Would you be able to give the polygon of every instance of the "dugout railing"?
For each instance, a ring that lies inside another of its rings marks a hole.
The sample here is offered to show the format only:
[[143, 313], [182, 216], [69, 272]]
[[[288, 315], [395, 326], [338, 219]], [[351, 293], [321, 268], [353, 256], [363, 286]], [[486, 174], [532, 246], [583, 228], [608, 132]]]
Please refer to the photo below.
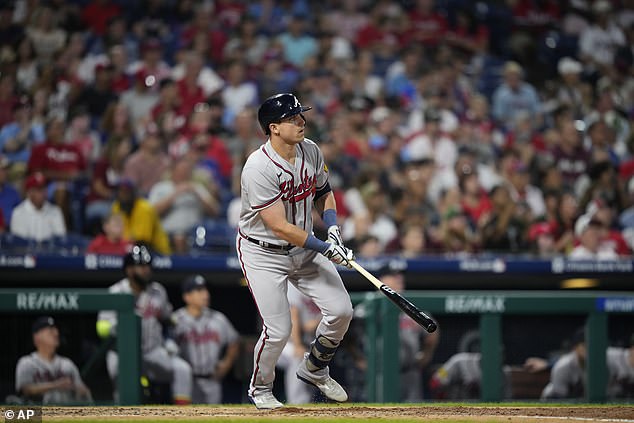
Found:
[[135, 405], [141, 403], [141, 396], [140, 373], [141, 367], [140, 344], [140, 319], [135, 311], [135, 300], [131, 294], [110, 294], [107, 289], [0, 289], [0, 312], [15, 313], [43, 314], [50, 313], [85, 313], [98, 312], [102, 310], [112, 310], [116, 312], [118, 321], [117, 328], [116, 347], [120, 357], [117, 384], [120, 405]]
[[[413, 304], [435, 316], [451, 314], [476, 315], [479, 319], [482, 381], [481, 386], [481, 401], [495, 402], [503, 400], [502, 354], [503, 349], [502, 328], [502, 318], [506, 315], [585, 315], [586, 340], [588, 362], [586, 369], [587, 380], [585, 398], [587, 402], [598, 403], [606, 401], [607, 369], [605, 352], [608, 345], [608, 314], [613, 313], [623, 313], [634, 314], [634, 294], [627, 292], [595, 292], [497, 291], [409, 291], [404, 294]], [[398, 323], [399, 309], [378, 291], [364, 294], [352, 294], [353, 303], [364, 308], [367, 355], [366, 392], [368, 402], [398, 402], [400, 392]], [[540, 332], [548, 328], [535, 327], [533, 333], [527, 333], [526, 337], [539, 337]]]

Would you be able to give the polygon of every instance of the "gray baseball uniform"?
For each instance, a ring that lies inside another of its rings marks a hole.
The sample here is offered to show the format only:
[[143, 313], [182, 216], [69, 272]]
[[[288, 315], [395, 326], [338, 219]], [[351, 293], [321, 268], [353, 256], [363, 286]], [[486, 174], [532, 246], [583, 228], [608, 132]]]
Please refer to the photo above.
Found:
[[632, 348], [623, 348], [609, 347], [607, 350], [606, 360], [609, 373], [609, 379], [607, 389], [607, 396], [612, 399], [617, 398], [630, 398], [634, 397], [634, 364], [631, 360]]
[[250, 155], [242, 171], [241, 180], [241, 210], [239, 224], [239, 233], [236, 240], [238, 259], [263, 321], [263, 328], [254, 352], [254, 369], [250, 385], [250, 396], [258, 390], [271, 390], [275, 375], [275, 365], [290, 335], [291, 325], [287, 289], [289, 281], [310, 298], [322, 312], [322, 319], [316, 331], [316, 336], [322, 336], [335, 343], [339, 343], [346, 332], [352, 315], [352, 308], [349, 296], [335, 267], [325, 256], [312, 250], [291, 246], [283, 250], [272, 246], [283, 246], [287, 243], [279, 238], [264, 224], [259, 212], [281, 200], [284, 206], [287, 220], [311, 234], [313, 225], [312, 219], [313, 201], [327, 185], [328, 175], [321, 151], [313, 141], [305, 139], [295, 147], [296, 155], [294, 165], [283, 159], [273, 148], [270, 141]]
[[192, 403], [200, 403], [217, 404], [222, 402], [222, 388], [221, 381], [214, 378], [214, 374], [217, 364], [221, 358], [222, 349], [238, 340], [238, 334], [234, 327], [224, 314], [216, 310], [204, 309], [202, 315], [198, 317], [192, 316], [184, 307], [175, 312], [172, 318], [174, 322], [174, 337], [179, 347], [181, 356], [191, 365], [193, 376]]
[[[42, 359], [37, 352], [32, 352], [31, 354], [21, 357], [17, 364], [15, 372], [15, 388], [17, 393], [21, 393], [22, 389], [26, 386], [30, 384], [55, 381], [61, 378], [70, 378], [75, 386], [84, 386], [77, 367], [70, 359], [56, 354], [51, 362]], [[41, 402], [44, 404], [60, 404], [73, 402], [77, 400], [74, 390], [51, 389], [42, 395]]]
[[423, 400], [422, 371], [418, 363], [417, 355], [421, 350], [422, 337], [425, 333], [421, 326], [419, 325], [406, 315], [401, 313], [399, 316], [399, 335], [400, 347], [399, 356], [400, 360], [401, 392], [401, 400], [405, 402], [419, 402]]
[[[191, 396], [191, 369], [187, 362], [175, 355], [168, 353], [164, 346], [164, 339], [160, 321], [169, 319], [173, 308], [169, 301], [164, 287], [157, 282], [152, 282], [136, 298], [136, 312], [141, 318], [141, 337], [142, 365], [149, 379], [164, 382], [171, 382], [173, 396], [178, 399], [189, 400]], [[109, 351], [106, 358], [108, 371], [112, 380], [116, 379], [118, 372], [118, 356], [116, 352]], [[129, 279], [125, 278], [109, 287], [109, 293], [132, 293]], [[111, 333], [116, 334], [117, 317], [116, 312], [109, 310], [99, 312], [98, 320], [107, 320], [112, 324]]]
[[577, 354], [572, 351], [561, 356], [555, 363], [551, 371], [550, 381], [542, 392], [541, 397], [543, 399], [573, 398], [582, 397], [584, 393], [584, 389], [586, 381], [585, 371], [580, 364]]

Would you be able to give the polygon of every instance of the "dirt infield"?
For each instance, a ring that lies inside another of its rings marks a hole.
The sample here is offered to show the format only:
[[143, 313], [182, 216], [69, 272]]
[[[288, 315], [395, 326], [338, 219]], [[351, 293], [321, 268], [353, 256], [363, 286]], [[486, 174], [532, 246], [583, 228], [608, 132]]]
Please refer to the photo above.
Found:
[[634, 406], [471, 406], [443, 406], [431, 405], [415, 406], [345, 405], [327, 404], [329, 405], [296, 407], [288, 406], [277, 410], [267, 411], [260, 411], [251, 406], [217, 406], [164, 407], [158, 406], [134, 407], [44, 407], [43, 416], [45, 421], [66, 420], [155, 420], [159, 419], [178, 420], [184, 419], [191, 420], [218, 418], [246, 421], [250, 419], [278, 421], [304, 419], [328, 420], [339, 419], [377, 420], [426, 421], [457, 421], [526, 422], [559, 421], [634, 422]]

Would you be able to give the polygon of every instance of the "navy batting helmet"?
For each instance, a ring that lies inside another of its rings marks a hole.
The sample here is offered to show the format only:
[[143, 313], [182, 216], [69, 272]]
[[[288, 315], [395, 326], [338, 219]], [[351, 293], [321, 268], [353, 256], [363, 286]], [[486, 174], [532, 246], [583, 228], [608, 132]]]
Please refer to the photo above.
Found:
[[277, 123], [286, 118], [302, 113], [311, 109], [313, 107], [306, 107], [301, 105], [301, 104], [295, 95], [288, 93], [283, 93], [269, 97], [263, 102], [258, 111], [258, 119], [260, 124], [266, 135], [270, 135], [269, 125], [272, 123]]
[[134, 245], [128, 253], [124, 256], [123, 267], [125, 269], [131, 265], [151, 265], [152, 257], [149, 251], [146, 246], [142, 245]]

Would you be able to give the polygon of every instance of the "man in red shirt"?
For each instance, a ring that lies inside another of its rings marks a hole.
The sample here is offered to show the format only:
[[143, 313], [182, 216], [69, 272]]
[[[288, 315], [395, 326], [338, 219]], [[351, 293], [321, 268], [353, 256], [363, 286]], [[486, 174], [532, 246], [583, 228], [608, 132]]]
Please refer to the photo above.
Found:
[[58, 117], [53, 117], [46, 123], [46, 142], [38, 145], [33, 148], [28, 164], [28, 173], [41, 172], [46, 178], [49, 183], [49, 198], [62, 209], [66, 222], [71, 223], [70, 203], [73, 194], [80, 191], [80, 187], [86, 169], [86, 165], [83, 155], [77, 146], [73, 144], [65, 144], [64, 139], [64, 120]]

